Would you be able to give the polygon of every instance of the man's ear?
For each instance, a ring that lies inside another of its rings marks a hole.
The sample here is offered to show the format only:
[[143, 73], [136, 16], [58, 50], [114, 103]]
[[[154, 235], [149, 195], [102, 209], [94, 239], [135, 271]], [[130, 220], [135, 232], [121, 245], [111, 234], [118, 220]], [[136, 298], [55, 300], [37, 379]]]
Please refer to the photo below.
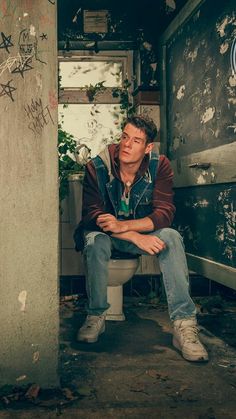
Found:
[[145, 153], [146, 154], [147, 154], [151, 152], [154, 146], [154, 143], [150, 143], [146, 146]]

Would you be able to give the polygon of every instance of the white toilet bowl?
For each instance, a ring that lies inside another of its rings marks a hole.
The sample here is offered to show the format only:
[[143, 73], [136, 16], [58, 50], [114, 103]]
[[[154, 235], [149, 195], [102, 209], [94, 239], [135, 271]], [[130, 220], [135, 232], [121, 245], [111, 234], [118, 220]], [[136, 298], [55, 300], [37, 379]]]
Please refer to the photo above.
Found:
[[135, 273], [138, 267], [139, 263], [139, 257], [131, 255], [122, 255], [116, 254], [115, 258], [112, 257], [109, 262], [109, 273], [107, 295], [110, 306], [106, 314], [106, 320], [111, 320], [122, 321], [126, 319], [123, 312], [123, 284], [127, 282]]

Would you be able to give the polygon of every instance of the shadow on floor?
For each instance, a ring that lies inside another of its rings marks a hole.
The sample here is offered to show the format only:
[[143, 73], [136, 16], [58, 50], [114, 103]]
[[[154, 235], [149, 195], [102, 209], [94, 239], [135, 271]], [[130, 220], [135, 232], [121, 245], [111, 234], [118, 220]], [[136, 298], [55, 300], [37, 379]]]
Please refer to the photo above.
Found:
[[141, 319], [134, 311], [130, 310], [126, 313], [126, 321], [106, 321], [106, 330], [104, 334], [102, 334], [97, 342], [93, 344], [80, 343], [75, 341], [76, 333], [79, 327], [81, 327], [86, 317], [75, 313], [73, 319], [70, 324], [71, 347], [86, 352], [105, 352], [111, 354], [116, 354], [131, 355], [135, 352], [136, 355], [157, 352], [157, 349], [153, 349], [159, 341], [163, 347], [171, 347], [171, 334], [162, 331], [162, 327], [152, 320]]

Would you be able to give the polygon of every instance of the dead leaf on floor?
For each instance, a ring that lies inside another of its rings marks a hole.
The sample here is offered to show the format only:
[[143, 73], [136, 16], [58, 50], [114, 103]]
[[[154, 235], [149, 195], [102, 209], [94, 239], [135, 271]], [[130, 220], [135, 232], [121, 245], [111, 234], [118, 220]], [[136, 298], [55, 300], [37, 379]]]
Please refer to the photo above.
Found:
[[40, 390], [40, 386], [39, 386], [36, 384], [32, 384], [25, 394], [25, 398], [29, 400], [36, 400], [38, 396]]
[[69, 388], [63, 388], [62, 391], [63, 396], [68, 400], [75, 400], [77, 398]]
[[0, 405], [14, 408], [17, 404], [21, 405], [26, 403], [30, 404], [34, 403], [41, 407], [52, 408], [56, 408], [61, 406], [65, 406], [72, 403], [79, 398], [78, 392], [74, 393], [68, 388], [58, 388], [47, 390], [43, 389], [35, 383], [27, 386], [18, 387], [10, 386], [5, 386], [0, 389]]

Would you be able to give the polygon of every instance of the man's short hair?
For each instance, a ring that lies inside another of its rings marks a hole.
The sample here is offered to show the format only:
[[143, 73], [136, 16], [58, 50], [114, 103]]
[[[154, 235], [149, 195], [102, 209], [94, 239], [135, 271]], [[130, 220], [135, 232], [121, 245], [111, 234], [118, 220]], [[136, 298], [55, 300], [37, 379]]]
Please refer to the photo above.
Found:
[[147, 144], [150, 143], [154, 142], [157, 138], [158, 130], [156, 126], [156, 125], [152, 119], [145, 116], [137, 115], [133, 115], [135, 116], [128, 117], [125, 121], [123, 125], [123, 129], [127, 124], [131, 124], [145, 133], [147, 140]]

